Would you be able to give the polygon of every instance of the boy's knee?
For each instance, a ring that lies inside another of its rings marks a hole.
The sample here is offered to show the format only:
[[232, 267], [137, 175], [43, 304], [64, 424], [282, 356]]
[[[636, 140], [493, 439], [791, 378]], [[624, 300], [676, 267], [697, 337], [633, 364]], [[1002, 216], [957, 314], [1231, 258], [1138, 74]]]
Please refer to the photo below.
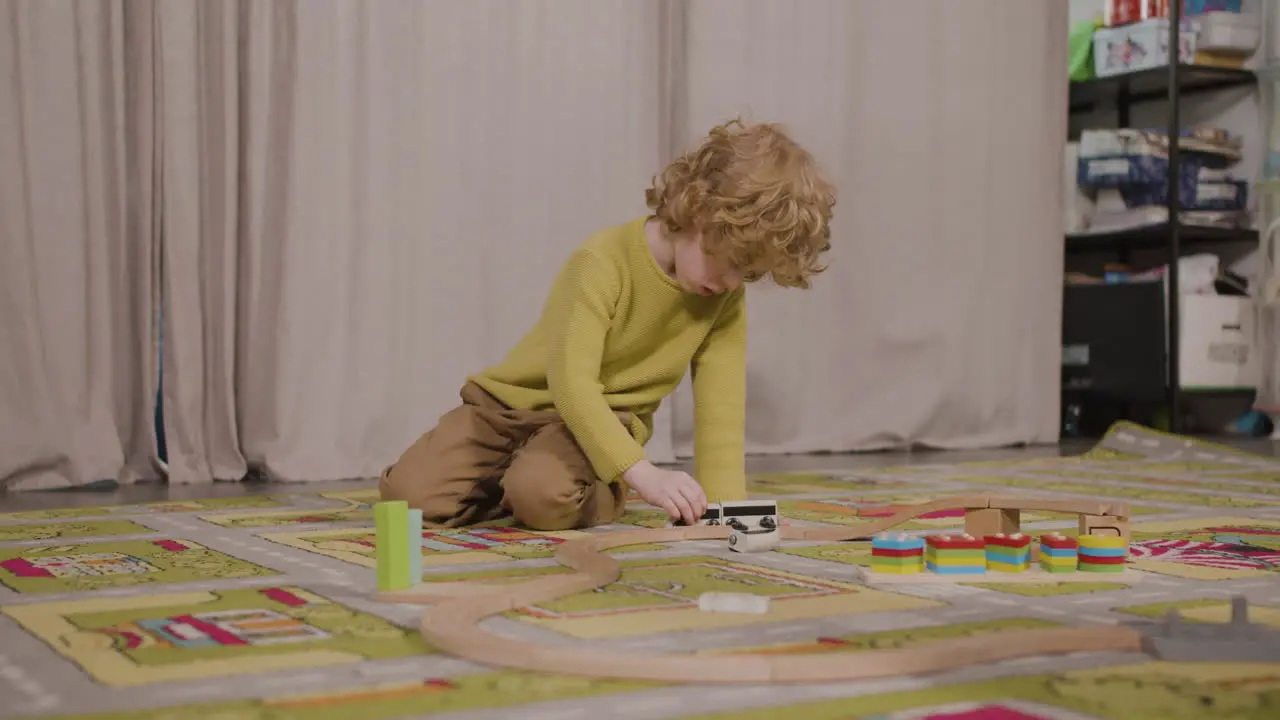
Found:
[[624, 491], [620, 485], [602, 483], [592, 476], [573, 477], [534, 472], [522, 472], [520, 467], [512, 467], [503, 479], [503, 503], [517, 523], [532, 530], [554, 531], [594, 527], [615, 522], [623, 514], [625, 503]]
[[407, 477], [403, 467], [393, 465], [388, 467], [381, 473], [378, 486], [380, 501], [406, 501], [411, 509], [422, 509], [426, 489], [418, 479]]
[[620, 486], [601, 483], [567, 427], [559, 422], [541, 428], [517, 451], [502, 480], [504, 504], [511, 512], [516, 522], [531, 529], [550, 531], [590, 527], [614, 522], [621, 515], [624, 502]]
[[587, 493], [582, 483], [558, 483], [547, 477], [538, 477], [530, 473], [513, 473], [509, 471], [503, 480], [504, 505], [511, 511], [514, 520], [521, 525], [533, 530], [548, 531], [566, 530], [584, 526], [582, 510]]

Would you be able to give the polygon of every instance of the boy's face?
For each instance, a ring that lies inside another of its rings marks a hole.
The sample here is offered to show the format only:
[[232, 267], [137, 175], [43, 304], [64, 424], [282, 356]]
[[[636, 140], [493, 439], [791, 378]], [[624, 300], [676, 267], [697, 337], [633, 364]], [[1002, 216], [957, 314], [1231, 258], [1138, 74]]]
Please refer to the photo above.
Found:
[[677, 282], [688, 292], [706, 296], [716, 295], [736, 290], [743, 283], [743, 273], [730, 265], [726, 258], [710, 255], [702, 249], [701, 235], [696, 235], [676, 244], [675, 250], [675, 273]]

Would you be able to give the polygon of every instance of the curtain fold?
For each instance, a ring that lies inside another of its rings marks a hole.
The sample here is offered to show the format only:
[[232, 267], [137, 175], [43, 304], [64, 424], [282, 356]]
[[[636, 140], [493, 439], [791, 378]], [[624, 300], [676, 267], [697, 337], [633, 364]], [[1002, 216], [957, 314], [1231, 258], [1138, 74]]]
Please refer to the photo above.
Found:
[[[274, 479], [299, 482], [375, 476], [454, 403], [466, 376], [499, 359], [536, 320], [552, 278], [568, 253], [594, 231], [643, 214], [643, 190], [668, 159], [728, 117], [783, 121], [828, 169], [840, 190], [831, 267], [810, 293], [761, 287], [752, 294], [747, 451], [754, 453], [861, 450], [915, 444], [959, 448], [1057, 440], [1061, 289], [1060, 162], [1066, 119], [1066, 9], [1055, 3], [853, 3], [836, 0], [473, 0], [469, 2], [244, 0], [17, 0], [0, 6], [0, 93], [18, 101], [0, 106], [0, 319], [9, 352], [0, 373], [0, 478], [17, 490], [149, 476], [159, 316], [169, 480], [178, 483], [236, 480], [257, 469]], [[660, 409], [648, 451], [659, 462], [690, 454], [692, 421], [687, 385]]]
[[150, 464], [156, 450], [151, 418], [155, 388], [152, 310], [155, 193], [152, 136], [152, 0], [50, 0], [46, 2], [11, 1], [0, 5], [0, 134], [0, 345], [0, 484], [10, 490], [54, 489], [105, 481], [129, 483], [154, 474]]
[[234, 4], [168, 0], [159, 15], [164, 57], [165, 237], [165, 408], [172, 483], [237, 478], [256, 466], [278, 481], [326, 480], [374, 476], [452, 405], [466, 376], [498, 360], [535, 321], [552, 277], [569, 252], [594, 231], [643, 213], [646, 181], [659, 169], [662, 51], [659, 28], [668, 3], [574, 0], [552, 2], [356, 3], [322, 0]]
[[[748, 366], [748, 452], [763, 453], [864, 450], [914, 445], [960, 448], [1057, 441], [1062, 255], [1060, 165], [1066, 118], [1066, 3], [1011, 3], [989, 0], [954, 3], [844, 2], [840, 0], [689, 0], [687, 27], [688, 135], [730, 114], [784, 122], [824, 163], [839, 189], [830, 268], [809, 292], [762, 288], [753, 297]], [[690, 454], [693, 417], [686, 388], [676, 404], [676, 451]]]

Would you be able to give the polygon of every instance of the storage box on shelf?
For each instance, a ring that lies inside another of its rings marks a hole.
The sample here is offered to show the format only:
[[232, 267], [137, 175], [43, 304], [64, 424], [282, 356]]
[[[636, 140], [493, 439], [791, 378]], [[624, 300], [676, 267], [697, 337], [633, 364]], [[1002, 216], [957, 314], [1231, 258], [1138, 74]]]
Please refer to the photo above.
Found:
[[1196, 49], [1198, 55], [1205, 55], [1211, 58], [1232, 58], [1226, 62], [1235, 67], [1241, 67], [1244, 60], [1255, 53], [1261, 44], [1262, 34], [1261, 18], [1257, 15], [1232, 12], [1208, 12], [1191, 21], [1196, 33]]
[[[1167, 282], [1157, 281], [1066, 285], [1064, 296], [1063, 341], [1063, 389], [1088, 391], [1135, 400], [1159, 400], [1166, 391], [1169, 375], [1165, 357], [1168, 346], [1166, 298]], [[1212, 294], [1180, 294], [1178, 348], [1180, 389], [1188, 391], [1249, 391], [1258, 388], [1262, 362], [1256, 338], [1253, 303], [1250, 297]]]
[[[1214, 9], [1210, 11], [1185, 15], [1179, 26], [1178, 62], [1190, 65], [1235, 69], [1243, 68], [1248, 57], [1254, 54], [1260, 45], [1262, 36], [1262, 20], [1258, 15]], [[1094, 72], [1099, 79], [1167, 66], [1170, 60], [1169, 41], [1170, 28], [1167, 16], [1162, 13], [1158, 15], [1146, 15], [1143, 19], [1099, 28], [1093, 34]]]
[[[1111, 27], [1139, 22], [1153, 18], [1167, 17], [1169, 10], [1168, 0], [1106, 0], [1104, 8], [1103, 21], [1106, 26]], [[1242, 0], [1184, 0], [1182, 10], [1183, 17], [1193, 17], [1215, 12], [1240, 13], [1244, 10]]]
[[1183, 389], [1203, 391], [1224, 390], [1254, 390], [1259, 386], [1261, 366], [1259, 348], [1257, 344], [1254, 303], [1252, 297], [1209, 294], [1182, 294], [1180, 310], [1181, 330], [1179, 341], [1180, 382]]
[[[1163, 132], [1123, 128], [1086, 130], [1077, 146], [1067, 151], [1077, 156], [1076, 190], [1068, 198], [1068, 207], [1086, 215], [1072, 218], [1068, 227], [1079, 231], [1112, 232], [1169, 221], [1166, 206], [1170, 176], [1167, 135]], [[1219, 129], [1201, 128], [1182, 132], [1179, 143], [1181, 159], [1176, 180], [1182, 212], [1178, 218], [1182, 223], [1233, 228], [1247, 225], [1248, 184], [1231, 173], [1231, 168], [1240, 158], [1240, 140]]]
[[[1169, 0], [1107, 0], [1102, 15], [1102, 21], [1108, 27], [1123, 26], [1123, 24], [1136, 23], [1147, 19], [1169, 17]], [[1240, 13], [1244, 8], [1243, 0], [1183, 0], [1183, 17], [1190, 18], [1209, 13]]]

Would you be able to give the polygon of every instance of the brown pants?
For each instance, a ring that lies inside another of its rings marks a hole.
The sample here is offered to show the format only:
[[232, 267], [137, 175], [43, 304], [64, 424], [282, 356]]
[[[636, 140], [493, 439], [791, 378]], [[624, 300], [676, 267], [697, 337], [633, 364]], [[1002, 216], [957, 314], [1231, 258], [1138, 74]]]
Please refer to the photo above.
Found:
[[[560, 530], [614, 523], [624, 511], [626, 488], [622, 482], [607, 484], [600, 481], [563, 420], [555, 412], [511, 409], [470, 381], [461, 389], [462, 404], [441, 417], [436, 427], [421, 436], [396, 462], [382, 473], [379, 489], [383, 500], [406, 500], [410, 507], [423, 510], [423, 526], [441, 528], [459, 527], [512, 516], [517, 523], [536, 530]], [[621, 414], [619, 418], [624, 424], [629, 418]]]

